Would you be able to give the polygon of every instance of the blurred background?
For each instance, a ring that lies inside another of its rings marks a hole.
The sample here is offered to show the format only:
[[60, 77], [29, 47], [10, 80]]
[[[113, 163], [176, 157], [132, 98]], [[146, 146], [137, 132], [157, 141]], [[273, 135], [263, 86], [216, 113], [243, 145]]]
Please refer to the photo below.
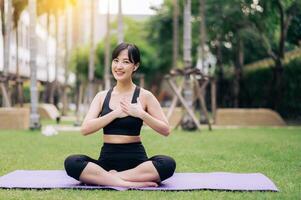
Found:
[[[79, 125], [92, 99], [98, 91], [110, 88], [114, 83], [110, 70], [112, 49], [122, 41], [136, 44], [140, 49], [142, 57], [141, 67], [134, 78], [136, 83], [152, 91], [171, 118], [177, 107], [182, 108], [181, 115], [186, 112], [185, 101], [200, 120], [200, 123], [217, 123], [218, 110], [227, 108], [243, 110], [263, 108], [270, 109], [288, 124], [301, 124], [301, 2], [297, 0], [226, 0], [222, 1], [216, 0], [11, 0], [0, 0], [1, 11], [0, 60], [0, 101], [1, 105], [0, 118], [8, 120], [3, 127], [10, 123], [16, 128], [17, 124], [16, 115], [24, 111], [29, 121], [23, 122], [33, 129], [41, 128], [40, 120], [44, 117], [60, 122], [64, 117], [71, 120], [74, 125]], [[166, 75], [172, 75], [176, 69], [178, 73], [173, 82], [182, 92], [179, 97], [169, 83]], [[197, 79], [204, 102], [193, 92], [192, 79]], [[198, 73], [194, 76], [186, 69], [197, 69]], [[173, 122], [176, 126], [184, 117]], [[179, 88], [184, 79], [183, 91]], [[184, 103], [178, 99], [183, 96]], [[231, 112], [227, 115], [236, 115]]]

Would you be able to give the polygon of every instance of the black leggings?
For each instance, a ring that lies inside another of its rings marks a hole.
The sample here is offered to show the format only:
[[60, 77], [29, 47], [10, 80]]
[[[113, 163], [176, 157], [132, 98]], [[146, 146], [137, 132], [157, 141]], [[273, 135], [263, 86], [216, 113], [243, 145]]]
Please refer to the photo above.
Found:
[[176, 166], [175, 160], [172, 158], [167, 156], [161, 155], [154, 156], [148, 159], [145, 150], [140, 141], [136, 143], [122, 144], [116, 144], [104, 143], [101, 149], [100, 155], [98, 160], [93, 159], [85, 155], [72, 155], [66, 158], [64, 163], [67, 174], [72, 177], [78, 180], [82, 172], [88, 163], [89, 162], [95, 163], [107, 171], [111, 170], [122, 171], [134, 168], [140, 164], [146, 161], [152, 161], [152, 162], [158, 173], [161, 181], [162, 181], [172, 176], [175, 170]]

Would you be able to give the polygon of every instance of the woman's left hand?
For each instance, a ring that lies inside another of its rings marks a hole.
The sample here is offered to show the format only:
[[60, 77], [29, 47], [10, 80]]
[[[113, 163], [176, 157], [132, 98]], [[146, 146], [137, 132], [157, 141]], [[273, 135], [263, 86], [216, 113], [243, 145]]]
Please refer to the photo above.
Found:
[[123, 112], [124, 112], [131, 116], [135, 117], [142, 118], [142, 117], [145, 112], [143, 108], [139, 98], [137, 98], [137, 103], [132, 103], [125, 101], [121, 101], [120, 104], [121, 107]]

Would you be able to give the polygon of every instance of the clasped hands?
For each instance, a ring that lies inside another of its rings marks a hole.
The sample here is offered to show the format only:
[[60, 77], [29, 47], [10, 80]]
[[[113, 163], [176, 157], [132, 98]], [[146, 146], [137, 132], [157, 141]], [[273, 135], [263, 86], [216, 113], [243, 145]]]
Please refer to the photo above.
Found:
[[142, 117], [145, 112], [143, 108], [139, 98], [137, 98], [137, 103], [132, 103], [128, 101], [124, 98], [120, 101], [120, 105], [114, 110], [115, 114], [116, 112], [117, 118], [122, 118], [127, 116], [131, 116], [139, 118], [143, 118]]

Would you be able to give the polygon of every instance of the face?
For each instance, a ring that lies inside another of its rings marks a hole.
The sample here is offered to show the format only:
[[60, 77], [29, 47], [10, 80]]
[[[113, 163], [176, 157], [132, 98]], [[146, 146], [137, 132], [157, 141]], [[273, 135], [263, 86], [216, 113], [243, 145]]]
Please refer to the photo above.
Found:
[[134, 65], [136, 64], [130, 62], [128, 55], [128, 50], [126, 49], [122, 51], [121, 51], [118, 56], [117, 58], [113, 59], [112, 64], [112, 73], [114, 77], [117, 81], [122, 81], [131, 79], [132, 77], [133, 72], [137, 69], [138, 65]]

